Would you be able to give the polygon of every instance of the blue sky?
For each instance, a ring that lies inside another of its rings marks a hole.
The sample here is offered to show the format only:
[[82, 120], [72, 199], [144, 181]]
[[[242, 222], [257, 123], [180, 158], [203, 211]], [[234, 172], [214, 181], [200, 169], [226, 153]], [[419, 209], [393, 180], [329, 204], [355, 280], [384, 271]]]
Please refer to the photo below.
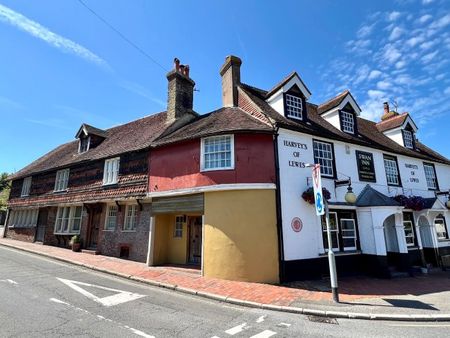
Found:
[[76, 0], [0, 1], [0, 39], [2, 46], [0, 69], [0, 171], [14, 172], [58, 145], [73, 139], [81, 123], [85, 122], [100, 128], [106, 128], [157, 112], [165, 110], [167, 91], [166, 73], [172, 66], [174, 56], [191, 67], [191, 77], [197, 82], [194, 104], [196, 111], [203, 114], [221, 106], [221, 85], [219, 71], [226, 55], [233, 54], [243, 58], [242, 81], [267, 90], [295, 69], [312, 92], [311, 102], [320, 104], [348, 87], [364, 111], [363, 116], [377, 121], [382, 113], [382, 101], [397, 101], [399, 112], [409, 111], [419, 127], [418, 139], [450, 158], [450, 148], [447, 144], [450, 121], [450, 1], [438, 0], [358, 1], [155, 1], [145, 0], [125, 1], [83, 0], [160, 64], [155, 64], [131, 47]]

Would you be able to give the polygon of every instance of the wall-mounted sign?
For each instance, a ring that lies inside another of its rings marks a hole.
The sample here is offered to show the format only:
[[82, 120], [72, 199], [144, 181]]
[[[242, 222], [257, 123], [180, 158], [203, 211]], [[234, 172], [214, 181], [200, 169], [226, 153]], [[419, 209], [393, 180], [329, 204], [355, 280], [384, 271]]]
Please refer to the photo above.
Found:
[[302, 230], [303, 226], [303, 224], [300, 218], [298, 217], [294, 217], [291, 222], [291, 226], [294, 232], [300, 232]]
[[360, 181], [372, 182], [376, 182], [376, 177], [374, 163], [373, 154], [371, 153], [360, 151], [355, 151], [359, 178]]
[[283, 146], [287, 147], [294, 148], [294, 151], [292, 153], [293, 159], [292, 159], [288, 161], [288, 165], [291, 167], [301, 168], [305, 168], [306, 167], [305, 162], [301, 161], [300, 159], [301, 155], [300, 151], [304, 151], [308, 149], [307, 145], [303, 143], [292, 141], [284, 140], [283, 142]]
[[413, 164], [405, 163], [405, 167], [408, 169], [410, 169], [410, 173], [411, 177], [409, 177], [409, 181], [412, 183], [420, 183], [420, 181], [416, 176], [416, 172], [419, 168], [417, 165]]

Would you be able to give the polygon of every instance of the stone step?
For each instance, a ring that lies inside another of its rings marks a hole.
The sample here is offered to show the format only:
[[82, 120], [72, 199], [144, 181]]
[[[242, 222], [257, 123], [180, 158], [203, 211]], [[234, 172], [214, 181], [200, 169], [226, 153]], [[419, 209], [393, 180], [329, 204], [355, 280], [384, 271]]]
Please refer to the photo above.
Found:
[[88, 249], [82, 249], [81, 252], [84, 253], [88, 254], [97, 255], [101, 253], [96, 249], [86, 248]]

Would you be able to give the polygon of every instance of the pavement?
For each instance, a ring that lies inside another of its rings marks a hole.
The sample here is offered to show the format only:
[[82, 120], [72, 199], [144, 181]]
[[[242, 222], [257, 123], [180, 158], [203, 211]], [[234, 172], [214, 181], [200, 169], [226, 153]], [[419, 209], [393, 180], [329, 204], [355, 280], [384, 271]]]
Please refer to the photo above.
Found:
[[72, 252], [67, 249], [0, 238], [0, 245], [36, 254], [76, 265], [156, 286], [231, 304], [263, 309], [333, 318], [367, 319], [409, 321], [450, 321], [450, 272], [438, 272], [428, 275], [388, 280], [362, 277], [344, 278], [339, 279], [340, 303], [333, 303], [326, 281], [297, 282], [286, 285], [273, 285], [257, 283], [229, 281], [213, 278], [202, 277], [198, 270], [173, 267], [149, 267], [142, 263], [106, 256]]
[[137, 337], [154, 338], [169, 337], [224, 338], [331, 337], [353, 338], [368, 337], [447, 337], [450, 323], [437, 322], [427, 323], [357, 320], [313, 316], [254, 308], [230, 304], [150, 285], [95, 271], [91, 269], [0, 245], [0, 337], [10, 338], [27, 337]]

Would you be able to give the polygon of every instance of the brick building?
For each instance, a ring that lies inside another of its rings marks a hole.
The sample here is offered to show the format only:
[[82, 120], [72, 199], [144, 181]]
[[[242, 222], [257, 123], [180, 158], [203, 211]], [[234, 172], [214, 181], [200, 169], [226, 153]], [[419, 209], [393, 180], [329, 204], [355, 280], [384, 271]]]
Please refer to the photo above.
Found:
[[[80, 234], [84, 248], [106, 255], [117, 256], [145, 262], [150, 265], [179, 264], [197, 265], [204, 275], [228, 279], [269, 282], [319, 277], [327, 272], [323, 223], [314, 213], [314, 208], [301, 197], [311, 185], [307, 163], [321, 163], [323, 185], [329, 190], [333, 232], [333, 249], [336, 253], [338, 270], [345, 273], [368, 273], [385, 276], [393, 269], [410, 271], [414, 266], [443, 265], [450, 253], [450, 239], [446, 224], [450, 219], [446, 205], [450, 182], [450, 161], [419, 142], [416, 136], [417, 127], [409, 114], [396, 114], [387, 105], [381, 122], [377, 123], [359, 117], [361, 109], [348, 90], [322, 104], [309, 103], [311, 93], [295, 71], [268, 91], [241, 83], [241, 59], [229, 55], [221, 69], [223, 107], [208, 114], [196, 114], [193, 104], [194, 82], [190, 77], [189, 68], [175, 59], [174, 68], [168, 75], [168, 110], [105, 131], [83, 124], [76, 134], [76, 140], [62, 145], [13, 175], [6, 237], [67, 247], [71, 235]], [[347, 200], [345, 192], [335, 184], [345, 178], [356, 195], [354, 201]], [[404, 203], [414, 198], [422, 203], [420, 209]]]

